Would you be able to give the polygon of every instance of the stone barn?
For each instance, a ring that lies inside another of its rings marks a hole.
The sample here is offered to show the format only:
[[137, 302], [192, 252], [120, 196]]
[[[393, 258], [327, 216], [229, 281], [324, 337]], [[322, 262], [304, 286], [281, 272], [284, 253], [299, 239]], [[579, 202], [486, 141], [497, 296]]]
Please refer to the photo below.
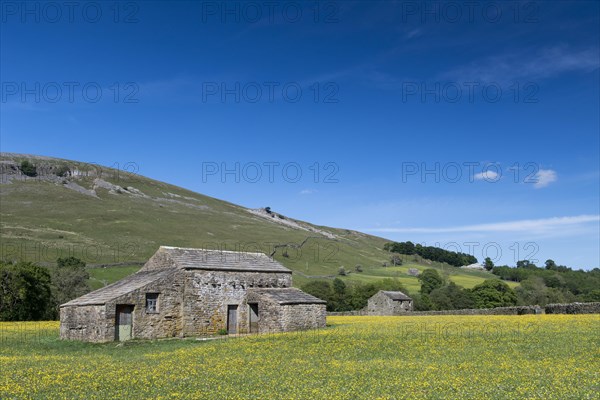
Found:
[[372, 296], [368, 301], [367, 311], [368, 315], [397, 315], [408, 312], [413, 311], [413, 299], [399, 291], [380, 291]]
[[243, 333], [281, 332], [325, 327], [326, 309], [324, 301], [292, 287], [292, 271], [262, 253], [248, 253], [161, 246], [140, 271], [117, 282], [61, 305], [60, 310], [60, 334], [62, 339], [73, 339], [94, 342], [103, 342], [136, 338], [146, 339], [197, 336], [212, 334], [225, 330], [230, 334]]

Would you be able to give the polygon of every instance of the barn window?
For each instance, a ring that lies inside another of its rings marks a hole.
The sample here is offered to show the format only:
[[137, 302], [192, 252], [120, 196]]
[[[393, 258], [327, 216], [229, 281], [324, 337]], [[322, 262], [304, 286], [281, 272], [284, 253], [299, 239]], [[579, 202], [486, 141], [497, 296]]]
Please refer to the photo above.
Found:
[[158, 313], [158, 298], [159, 294], [157, 293], [147, 293], [146, 296], [146, 312], [149, 313]]

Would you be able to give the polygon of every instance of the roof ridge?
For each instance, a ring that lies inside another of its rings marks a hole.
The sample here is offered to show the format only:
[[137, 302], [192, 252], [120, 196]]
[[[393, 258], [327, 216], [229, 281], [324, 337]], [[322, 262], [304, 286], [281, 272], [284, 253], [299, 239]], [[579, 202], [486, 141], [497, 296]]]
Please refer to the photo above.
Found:
[[165, 249], [190, 250], [207, 252], [220, 253], [224, 253], [247, 254], [253, 254], [262, 255], [271, 259], [271, 257], [268, 257], [265, 253], [261, 252], [238, 251], [230, 250], [205, 249], [201, 248], [180, 247], [176, 246], [166, 246], [162, 245], [161, 244], [160, 249]]

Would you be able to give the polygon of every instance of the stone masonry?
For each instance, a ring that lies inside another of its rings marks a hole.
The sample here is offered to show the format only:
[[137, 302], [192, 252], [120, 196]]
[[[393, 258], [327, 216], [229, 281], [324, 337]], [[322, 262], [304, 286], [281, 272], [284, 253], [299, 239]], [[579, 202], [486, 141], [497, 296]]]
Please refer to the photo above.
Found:
[[379, 291], [368, 300], [367, 311], [367, 315], [400, 315], [413, 310], [413, 303], [412, 299], [403, 293], [398, 291]]

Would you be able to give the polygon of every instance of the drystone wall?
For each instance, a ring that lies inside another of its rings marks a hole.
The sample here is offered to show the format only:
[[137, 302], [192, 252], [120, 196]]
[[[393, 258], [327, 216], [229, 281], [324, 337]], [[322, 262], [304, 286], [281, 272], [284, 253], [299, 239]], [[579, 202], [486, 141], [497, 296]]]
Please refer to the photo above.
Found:
[[[416, 316], [439, 315], [513, 315], [536, 314], [540, 314], [544, 311], [540, 306], [515, 306], [513, 307], [502, 307], [487, 309], [470, 309], [454, 310], [432, 311], [412, 311], [395, 314], [395, 316]], [[331, 312], [327, 315], [334, 316], [368, 315], [368, 311], [363, 309], [363, 310], [348, 312]]]
[[558, 304], [549, 304], [545, 306], [545, 310], [546, 314], [600, 314], [600, 302], [593, 302], [591, 303], [580, 303]]

